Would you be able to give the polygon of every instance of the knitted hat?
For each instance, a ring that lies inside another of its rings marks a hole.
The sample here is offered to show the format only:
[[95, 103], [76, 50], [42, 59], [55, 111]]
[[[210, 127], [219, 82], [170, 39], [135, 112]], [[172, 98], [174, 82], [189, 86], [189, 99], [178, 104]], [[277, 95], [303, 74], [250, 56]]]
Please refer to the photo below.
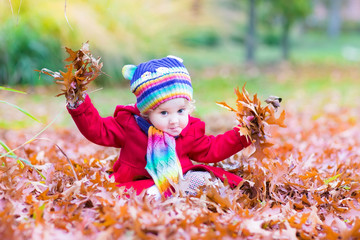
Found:
[[183, 63], [182, 59], [173, 56], [169, 56], [161, 59], [155, 59], [142, 63], [137, 66], [133, 65], [125, 65], [122, 70], [123, 76], [130, 81], [130, 86], [131, 90], [135, 95], [137, 99], [137, 106], [141, 113], [145, 113], [149, 110], [157, 107], [168, 100], [181, 97], [191, 101], [193, 91], [189, 74]]

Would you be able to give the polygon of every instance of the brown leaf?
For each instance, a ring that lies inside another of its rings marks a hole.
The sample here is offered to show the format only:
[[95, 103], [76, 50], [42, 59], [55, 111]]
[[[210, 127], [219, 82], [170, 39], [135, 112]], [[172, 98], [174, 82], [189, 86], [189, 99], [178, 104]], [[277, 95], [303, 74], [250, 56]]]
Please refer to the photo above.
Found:
[[73, 104], [78, 100], [83, 100], [83, 94], [87, 89], [87, 85], [98, 77], [102, 73], [101, 69], [103, 65], [100, 61], [100, 58], [95, 59], [91, 54], [89, 50], [89, 43], [87, 42], [82, 45], [81, 49], [74, 51], [72, 49], [65, 47], [66, 52], [69, 54], [69, 57], [64, 60], [71, 63], [65, 66], [66, 72], [58, 71], [60, 72], [54, 72], [45, 68], [40, 71], [36, 70], [40, 72], [53, 77], [56, 83], [64, 86], [65, 88], [60, 90], [63, 92], [55, 96], [65, 95], [67, 101]]
[[[276, 156], [268, 148], [272, 146], [273, 144], [269, 142], [270, 136], [271, 137], [267, 131], [267, 126], [272, 125], [276, 125], [282, 127], [287, 127], [284, 123], [285, 119], [285, 111], [282, 112], [280, 116], [276, 119], [274, 108], [269, 108], [269, 106], [263, 107], [261, 106], [261, 102], [255, 93], [252, 98], [251, 98], [246, 90], [244, 85], [241, 92], [238, 87], [234, 90], [237, 97], [236, 104], [237, 110], [234, 109], [227, 104], [223, 102], [218, 102], [217, 104], [227, 109], [236, 113], [237, 119], [240, 123], [239, 130], [240, 134], [247, 137], [249, 139], [253, 140], [256, 149], [252, 156], [260, 160], [266, 157], [269, 158], [273, 158]], [[277, 97], [272, 97], [267, 99], [267, 103], [271, 103], [271, 107], [277, 104], [276, 103], [281, 101], [281, 99]]]
[[65, 61], [70, 62], [72, 62], [76, 60], [77, 59], [77, 55], [79, 51], [73, 51], [72, 49], [65, 47], [66, 51], [69, 55], [69, 57], [65, 59]]

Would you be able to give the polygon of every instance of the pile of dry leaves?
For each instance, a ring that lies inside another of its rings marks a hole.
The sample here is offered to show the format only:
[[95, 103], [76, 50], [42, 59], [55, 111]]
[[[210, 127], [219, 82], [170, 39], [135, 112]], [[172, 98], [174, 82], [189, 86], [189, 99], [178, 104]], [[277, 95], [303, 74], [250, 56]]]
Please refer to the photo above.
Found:
[[[116, 149], [97, 147], [83, 139], [77, 131], [48, 129], [42, 136], [18, 149], [16, 154], [2, 154], [0, 158], [0, 236], [7, 239], [195, 239], [360, 239], [360, 144], [358, 106], [352, 109], [329, 105], [320, 110], [310, 106], [301, 110], [296, 103], [286, 106], [287, 114], [277, 112], [278, 98], [267, 99], [270, 105], [263, 107], [255, 94], [251, 99], [243, 86], [242, 92], [237, 90], [236, 110], [223, 103], [218, 103], [234, 112], [241, 125], [240, 131], [254, 141], [255, 149], [244, 151], [216, 165], [245, 178], [236, 189], [230, 189], [227, 183], [204, 187], [197, 196], [183, 196], [177, 189], [173, 197], [157, 201], [146, 195], [124, 194], [124, 189], [118, 188], [112, 179], [108, 177], [118, 153]], [[90, 55], [86, 44], [77, 52], [67, 49], [70, 56], [66, 74], [42, 69], [65, 86], [64, 94], [71, 99], [80, 99], [85, 88], [101, 71], [101, 64]], [[25, 133], [2, 129], [0, 135], [9, 149], [13, 149], [30, 139]], [[275, 128], [270, 131], [270, 125], [285, 127], [285, 121], [288, 128]], [[272, 133], [272, 143], [268, 142]]]
[[[117, 151], [113, 149], [97, 147], [86, 141], [74, 131], [64, 130], [47, 130], [41, 139], [33, 141], [16, 152], [18, 156], [29, 160], [42, 174], [44, 178], [27, 165], [23, 167], [11, 158], [1, 157], [0, 174], [0, 235], [7, 239], [111, 239], [123, 238], [136, 239], [224, 239], [228, 238], [251, 239], [356, 239], [360, 237], [360, 172], [360, 142], [358, 117], [355, 110], [326, 107], [322, 110], [306, 109], [296, 112], [297, 106], [288, 107], [286, 122], [288, 128], [277, 128], [272, 131], [273, 151], [276, 157], [271, 159], [265, 158], [258, 160], [241, 153], [217, 165], [241, 176], [245, 179], [239, 187], [232, 190], [225, 184], [206, 188], [196, 197], [175, 196], [158, 202], [144, 195], [127, 197], [107, 175], [117, 156]], [[28, 138], [25, 134], [11, 131], [1, 131], [1, 136], [11, 149], [21, 145]], [[60, 147], [70, 160], [75, 171], [76, 178], [64, 154], [57, 147], [54, 142]]]

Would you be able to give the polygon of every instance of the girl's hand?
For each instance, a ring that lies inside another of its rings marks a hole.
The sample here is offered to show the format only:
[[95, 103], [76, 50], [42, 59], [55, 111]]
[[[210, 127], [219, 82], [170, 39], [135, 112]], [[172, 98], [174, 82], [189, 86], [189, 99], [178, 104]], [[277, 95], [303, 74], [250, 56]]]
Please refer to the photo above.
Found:
[[[66, 98], [67, 106], [69, 109], [75, 109], [83, 103], [85, 98], [87, 94], [85, 90], [82, 95], [82, 99], [79, 99], [76, 94], [70, 94], [68, 97], [65, 93]], [[75, 99], [72, 97], [75, 96]]]
[[256, 126], [251, 122], [253, 121], [255, 117], [253, 116], [247, 116], [246, 118], [246, 122], [247, 126], [250, 126], [251, 134], [252, 135], [257, 135], [259, 132], [258, 128], [256, 128]]

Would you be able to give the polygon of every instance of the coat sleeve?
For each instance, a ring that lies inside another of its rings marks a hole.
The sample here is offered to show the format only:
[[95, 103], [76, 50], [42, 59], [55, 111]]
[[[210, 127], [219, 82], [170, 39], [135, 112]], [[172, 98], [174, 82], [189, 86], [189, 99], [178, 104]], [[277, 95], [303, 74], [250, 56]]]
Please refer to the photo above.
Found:
[[210, 136], [205, 135], [205, 122], [199, 121], [194, 124], [194, 139], [191, 152], [189, 153], [189, 157], [193, 160], [200, 162], [213, 163], [221, 161], [233, 155], [251, 144], [251, 141], [247, 140], [246, 136], [241, 136], [238, 129], [236, 127], [231, 130], [219, 135], [215, 136], [210, 135]]
[[[110, 117], [103, 118], [99, 114], [97, 110], [93, 105], [88, 95], [85, 100], [80, 106], [75, 109], [68, 109], [68, 110], [79, 130], [88, 140], [96, 144], [104, 146], [118, 147], [119, 148], [123, 147], [125, 140], [125, 130], [123, 126], [119, 123], [118, 118]], [[127, 119], [122, 119], [125, 121]]]

